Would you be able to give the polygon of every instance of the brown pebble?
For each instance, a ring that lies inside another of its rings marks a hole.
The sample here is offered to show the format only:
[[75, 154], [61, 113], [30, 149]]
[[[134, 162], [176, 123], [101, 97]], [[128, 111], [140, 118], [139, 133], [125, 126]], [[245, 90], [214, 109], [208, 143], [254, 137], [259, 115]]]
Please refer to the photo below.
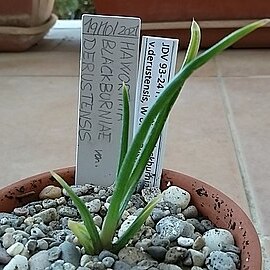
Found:
[[54, 199], [59, 198], [63, 195], [62, 194], [61, 188], [54, 186], [51, 185], [46, 187], [40, 192], [39, 197], [41, 199]]

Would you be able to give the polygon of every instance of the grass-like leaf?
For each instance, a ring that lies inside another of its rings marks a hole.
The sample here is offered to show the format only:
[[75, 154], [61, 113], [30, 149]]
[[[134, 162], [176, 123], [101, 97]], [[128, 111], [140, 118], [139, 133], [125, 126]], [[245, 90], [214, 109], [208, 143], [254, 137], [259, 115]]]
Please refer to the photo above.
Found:
[[118, 174], [122, 165], [122, 163], [125, 157], [126, 153], [128, 149], [129, 135], [129, 116], [130, 118], [129, 102], [128, 91], [126, 86], [123, 82], [123, 90], [122, 94], [123, 98], [123, 116], [121, 142], [121, 146], [119, 162], [118, 167]]
[[[109, 247], [120, 218], [124, 210], [126, 205], [134, 190], [134, 188], [140, 179], [143, 168], [146, 164], [158, 139], [159, 135], [172, 107], [180, 93], [183, 86], [188, 77], [197, 69], [221, 52], [249, 33], [269, 22], [269, 20], [260, 20], [235, 31], [223, 39], [215, 45], [200, 55], [195, 57], [195, 53], [190, 53], [190, 57], [188, 57], [184, 66], [168, 84], [163, 92], [149, 110], [140, 127], [127, 153], [126, 154], [119, 172], [114, 192], [109, 209], [104, 221], [101, 236], [102, 243]], [[195, 38], [194, 45], [193, 43], [194, 48], [198, 48], [197, 44], [200, 38]], [[144, 156], [138, 157], [143, 147], [145, 147]], [[155, 120], [160, 114], [159, 121]], [[196, 23], [193, 27], [197, 27]], [[122, 187], [124, 186], [128, 188], [128, 189]]]
[[201, 37], [201, 33], [200, 28], [196, 21], [194, 20], [192, 21], [191, 30], [191, 35], [190, 40], [185, 57], [183, 61], [181, 69], [188, 63], [196, 57], [198, 53], [200, 47]]
[[101, 241], [95, 224], [91, 215], [84, 202], [77, 196], [69, 185], [56, 173], [52, 171], [50, 173], [67, 192], [70, 197], [78, 210], [83, 221], [92, 243], [93, 248], [95, 252], [96, 253], [100, 252], [102, 249]]
[[156, 197], [150, 202], [146, 205], [146, 206], [134, 221], [123, 235], [119, 239], [113, 246], [112, 250], [117, 253], [121, 249], [126, 245], [129, 241], [140, 229], [144, 223], [145, 221], [149, 216], [156, 205], [160, 200], [162, 196], [162, 194], [160, 194], [160, 195]]
[[69, 220], [68, 222], [68, 226], [69, 228], [78, 239], [80, 243], [85, 249], [86, 253], [91, 254], [95, 254], [95, 251], [92, 244], [92, 241], [88, 232], [85, 226], [82, 224], [78, 222], [72, 221], [74, 220]]

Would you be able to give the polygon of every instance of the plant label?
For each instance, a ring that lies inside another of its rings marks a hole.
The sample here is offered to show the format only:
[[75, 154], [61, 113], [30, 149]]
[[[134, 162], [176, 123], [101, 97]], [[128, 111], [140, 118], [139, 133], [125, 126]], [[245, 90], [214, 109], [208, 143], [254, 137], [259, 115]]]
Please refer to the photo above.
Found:
[[[82, 22], [81, 52], [80, 67], [80, 89], [78, 111], [77, 146], [76, 157], [76, 184], [93, 183], [99, 185], [107, 186], [113, 183], [116, 178], [118, 163], [120, 152], [120, 144], [122, 125], [122, 87], [123, 81], [129, 90], [130, 102], [130, 110], [134, 113], [135, 95], [137, 77], [138, 55], [140, 28], [141, 23], [139, 18], [111, 16], [87, 15], [83, 15]], [[132, 114], [130, 119], [135, 119]]]
[[[173, 39], [145, 36], [142, 41], [138, 77], [136, 93], [134, 130], [134, 136], [149, 109], [161, 93], [168, 82], [174, 75], [175, 71], [177, 57], [178, 43], [178, 39]], [[165, 147], [165, 140], [166, 126], [165, 126], [147, 164], [140, 183], [139, 188], [146, 187], [160, 186], [163, 159]]]

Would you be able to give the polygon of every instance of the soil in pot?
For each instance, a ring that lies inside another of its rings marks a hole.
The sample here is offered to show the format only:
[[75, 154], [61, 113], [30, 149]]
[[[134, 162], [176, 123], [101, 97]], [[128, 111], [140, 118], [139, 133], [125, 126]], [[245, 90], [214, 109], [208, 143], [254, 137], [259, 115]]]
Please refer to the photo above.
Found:
[[[212, 222], [198, 213], [197, 207], [190, 203], [190, 194], [177, 187], [171, 187], [165, 191], [164, 200], [156, 207], [143, 228], [131, 242], [117, 254], [113, 254], [105, 250], [96, 256], [86, 255], [76, 239], [66, 225], [69, 218], [79, 220], [78, 213], [73, 204], [67, 196], [63, 196], [61, 190], [57, 187], [48, 187], [40, 193], [42, 200], [34, 201], [22, 206], [15, 208], [11, 214], [1, 213], [0, 218], [0, 228], [2, 248], [0, 254], [0, 261], [3, 265], [8, 264], [11, 270], [13, 265], [17, 265], [21, 269], [27, 269], [29, 263], [30, 269], [104, 269], [108, 268], [119, 269], [129, 269], [133, 268], [144, 269], [190, 269], [194, 270], [209, 269], [239, 269], [240, 257], [240, 250], [234, 244], [233, 236], [228, 230], [220, 229], [215, 229]], [[110, 200], [112, 188], [97, 187], [90, 184], [76, 188], [76, 192], [86, 203], [89, 209], [93, 213], [96, 224], [100, 227]], [[146, 203], [158, 190], [148, 189], [139, 194], [134, 195], [123, 217], [121, 226], [117, 233], [121, 234]], [[38, 177], [34, 185], [38, 186]]]

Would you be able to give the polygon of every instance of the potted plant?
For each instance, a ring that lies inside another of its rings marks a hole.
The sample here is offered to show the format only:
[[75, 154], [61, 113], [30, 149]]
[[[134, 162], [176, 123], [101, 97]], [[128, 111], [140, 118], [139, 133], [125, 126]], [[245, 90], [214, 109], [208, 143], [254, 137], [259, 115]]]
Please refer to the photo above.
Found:
[[[130, 146], [128, 146], [129, 122], [129, 110], [127, 89], [123, 85], [123, 121], [122, 142], [117, 179], [113, 188], [104, 189], [90, 185], [85, 188], [99, 194], [104, 200], [103, 217], [99, 230], [96, 226], [97, 222], [90, 213], [87, 207], [96, 208], [93, 204], [94, 198], [90, 196], [90, 205], [84, 202], [88, 197], [80, 198], [79, 194], [68, 185], [74, 184], [74, 167], [34, 176], [0, 190], [1, 211], [11, 211], [13, 207], [17, 207], [16, 212], [21, 214], [28, 211], [24, 208], [17, 208], [28, 202], [32, 202], [33, 210], [40, 209], [39, 202], [34, 203], [43, 188], [57, 181], [64, 189], [71, 199], [70, 203], [75, 205], [81, 217], [81, 221], [68, 219], [68, 226], [77, 238], [84, 251], [89, 254], [89, 264], [93, 263], [92, 267], [112, 267], [118, 257], [109, 251], [105, 254], [112, 259], [102, 262], [106, 258], [101, 256], [103, 250], [110, 250], [118, 254], [119, 258], [129, 262], [129, 257], [136, 257], [133, 263], [138, 263], [140, 267], [152, 268], [158, 266], [162, 269], [170, 269], [170, 264], [162, 265], [161, 257], [168, 263], [173, 261], [190, 267], [194, 264], [195, 269], [202, 269], [205, 260], [208, 269], [219, 269], [218, 263], [228, 269], [236, 269], [239, 254], [241, 250], [241, 269], [261, 269], [261, 255], [258, 237], [251, 222], [240, 208], [221, 192], [198, 180], [185, 175], [163, 169], [163, 180], [161, 188], [164, 189], [173, 184], [182, 195], [173, 195], [171, 187], [164, 191], [163, 200], [165, 204], [165, 209], [174, 209], [173, 222], [162, 227], [159, 222], [167, 218], [165, 214], [154, 226], [160, 241], [159, 254], [163, 252], [163, 256], [157, 258], [157, 249], [152, 250], [152, 259], [147, 255], [141, 251], [142, 245], [130, 249], [125, 248], [126, 244], [135, 240], [142, 226], [147, 220], [152, 211], [157, 205], [162, 196], [161, 194], [153, 198], [152, 193], [144, 208], [134, 214], [133, 220], [128, 222], [123, 233], [119, 234], [123, 224], [118, 228], [119, 223], [123, 215], [127, 215], [125, 210], [131, 199], [145, 167], [162, 130], [170, 111], [180, 92], [187, 78], [198, 68], [222, 51], [241, 38], [258, 28], [270, 22], [268, 18], [245, 26], [226, 37], [215, 45], [201, 54], [198, 54], [200, 39], [200, 28], [194, 20], [191, 29], [191, 37], [189, 46], [181, 68], [148, 112], [138, 132]], [[190, 197], [187, 192], [191, 193], [193, 206], [212, 222], [226, 230], [213, 229], [212, 224], [206, 223], [211, 227], [209, 231], [230, 237], [230, 244], [226, 244], [224, 238], [220, 243], [216, 244], [217, 250], [211, 248], [209, 243], [206, 259], [200, 260], [203, 255], [202, 251], [194, 250], [189, 252], [178, 246], [174, 247], [176, 238], [167, 238], [163, 235], [172, 232], [188, 234], [189, 227], [196, 239], [201, 237], [205, 243], [209, 240], [205, 235], [199, 236], [194, 231], [196, 224], [191, 225], [181, 219], [181, 212], [179, 212], [179, 205], [174, 205], [173, 200], [178, 200], [183, 194], [185, 202], [184, 210], [187, 206], [186, 202]], [[38, 213], [32, 217], [26, 218], [25, 231], [30, 232], [32, 236], [41, 238], [44, 234], [35, 222], [41, 219], [41, 215]], [[61, 250], [53, 249], [53, 244], [49, 253], [43, 252], [43, 257], [53, 261], [64, 252], [63, 244]], [[1, 220], [1, 224], [8, 224], [5, 228], [5, 235], [15, 233], [9, 225], [15, 217], [6, 215]], [[23, 244], [16, 244], [17, 255], [23, 254], [27, 257], [32, 249], [25, 250]], [[229, 261], [224, 265], [224, 258], [219, 261], [217, 257], [224, 249], [233, 254], [225, 256]], [[47, 207], [46, 213], [53, 209], [47, 218], [51, 221], [58, 215], [54, 207]], [[234, 235], [238, 248], [233, 245], [233, 241], [228, 234], [228, 229]], [[8, 254], [14, 254], [15, 248], [12, 244], [7, 250]], [[64, 210], [64, 206], [59, 202], [58, 211], [68, 215]], [[150, 230], [141, 232], [140, 237], [146, 236], [153, 228], [149, 224]], [[21, 257], [22, 264], [28, 268], [27, 259]], [[129, 269], [130, 265], [126, 264], [117, 267]], [[48, 230], [43, 220], [41, 229]], [[35, 255], [29, 259], [31, 268]], [[177, 225], [184, 223], [184, 227], [180, 229]], [[67, 260], [71, 260], [72, 256], [68, 253]], [[9, 263], [18, 266], [12, 259]], [[116, 231], [118, 231], [118, 238], [114, 239]], [[52, 269], [48, 265], [42, 269]], [[46, 201], [49, 205], [53, 205], [51, 201]], [[79, 253], [73, 249], [73, 255]], [[19, 226], [19, 219], [14, 222]], [[101, 203], [97, 208], [101, 211]], [[39, 263], [43, 260], [35, 258]], [[127, 253], [123, 256], [124, 248]], [[175, 269], [181, 269], [178, 265]], [[140, 198], [138, 202], [141, 205]]]
[[[134, 0], [126, 2], [118, 0], [112, 2], [108, 0], [94, 0], [95, 9], [97, 14], [117, 15], [134, 16], [138, 16], [142, 18], [143, 24], [142, 29], [144, 34], [151, 35], [174, 37], [180, 38], [181, 41], [180, 46], [186, 48], [188, 44], [188, 35], [189, 21], [194, 18], [199, 21], [200, 25], [203, 30], [202, 43], [202, 47], [208, 47], [212, 45], [225, 35], [235, 29], [244, 25], [249, 21], [259, 18], [267, 17], [270, 12], [270, 7], [267, 2], [263, 0], [259, 0], [255, 6], [253, 0], [243, 0], [237, 1], [229, 0], [225, 2], [223, 1], [208, 0], [204, 1], [202, 5], [200, 0], [177, 0], [169, 1], [157, 0], [143, 1], [139, 2]], [[238, 42], [233, 46], [238, 47], [268, 47], [269, 41], [269, 28], [265, 27]]]
[[49, 30], [53, 26], [57, 19], [56, 15], [52, 14], [54, 4], [54, 0], [47, 0], [43, 1], [39, 0], [26, 0], [20, 1], [13, 0], [9, 1], [1, 1], [0, 6], [0, 51], [21, 51], [25, 50], [29, 48], [38, 42]]

